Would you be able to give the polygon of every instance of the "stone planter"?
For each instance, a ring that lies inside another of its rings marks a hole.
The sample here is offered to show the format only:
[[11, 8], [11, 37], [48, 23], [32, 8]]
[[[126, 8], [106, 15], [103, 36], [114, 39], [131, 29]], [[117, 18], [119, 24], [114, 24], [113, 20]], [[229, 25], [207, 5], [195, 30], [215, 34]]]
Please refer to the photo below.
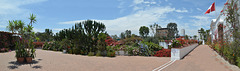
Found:
[[32, 57], [26, 57], [26, 61], [27, 63], [31, 63], [32, 61]]
[[197, 44], [193, 44], [191, 45], [186, 47], [180, 48], [171, 48], [171, 60], [179, 60], [183, 58], [184, 57], [189, 53], [195, 48], [199, 45]]
[[67, 53], [67, 50], [63, 50], [63, 53]]
[[22, 63], [24, 62], [24, 57], [18, 57], [17, 60], [17, 62]]

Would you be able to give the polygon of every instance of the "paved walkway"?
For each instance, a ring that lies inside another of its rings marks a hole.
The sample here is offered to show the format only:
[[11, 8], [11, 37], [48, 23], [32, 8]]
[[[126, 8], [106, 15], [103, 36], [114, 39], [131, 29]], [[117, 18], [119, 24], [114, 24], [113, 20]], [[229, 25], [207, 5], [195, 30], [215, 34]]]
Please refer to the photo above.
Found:
[[78, 55], [64, 54], [60, 52], [48, 51], [37, 49], [36, 54], [37, 52], [37, 57], [34, 59], [33, 64], [19, 64], [16, 62], [15, 53], [16, 52], [0, 53], [0, 71], [46, 71], [151, 71], [155, 68], [162, 65], [167, 62], [170, 61], [170, 57], [154, 57], [134, 56], [118, 56], [113, 58], [105, 57], [101, 57], [91, 56], [93, 57]]
[[238, 67], [229, 64], [224, 60], [210, 48], [206, 45], [201, 45], [199, 46], [193, 50], [190, 54], [187, 55], [184, 59], [176, 61], [171, 65], [164, 69], [162, 70], [165, 71], [240, 71]]
[[[16, 61], [15, 54], [14, 50], [13, 52], [4, 53], [0, 53], [0, 71], [151, 71], [156, 68], [170, 61], [170, 57], [154, 57], [132, 56], [118, 56], [113, 58], [105, 57], [97, 57], [93, 56], [93, 57], [79, 55], [63, 54], [61, 52], [47, 51], [39, 49], [37, 49], [36, 54], [37, 52], [37, 56], [34, 60], [32, 64], [18, 64]], [[240, 71], [240, 69], [237, 67], [229, 64], [211, 49], [206, 45], [201, 45], [196, 48], [182, 60], [178, 60], [176, 61], [171, 65], [162, 70], [164, 71]]]

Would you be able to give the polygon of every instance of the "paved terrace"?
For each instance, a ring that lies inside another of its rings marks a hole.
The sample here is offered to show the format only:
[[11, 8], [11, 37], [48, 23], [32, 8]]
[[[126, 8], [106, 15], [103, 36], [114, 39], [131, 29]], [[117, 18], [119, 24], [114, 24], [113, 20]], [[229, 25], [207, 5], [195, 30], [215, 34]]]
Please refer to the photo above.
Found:
[[[32, 64], [18, 64], [16, 61], [15, 54], [14, 50], [13, 52], [4, 53], [0, 53], [0, 71], [152, 71], [152, 70], [161, 66], [170, 61], [170, 57], [154, 57], [132, 56], [118, 56], [113, 58], [105, 57], [99, 57], [91, 56], [93, 57], [78, 55], [64, 54], [60, 52], [48, 51], [37, 49], [36, 54], [37, 52], [37, 56], [34, 60]], [[201, 45], [196, 48], [182, 60], [175, 61], [173, 64], [162, 70], [164, 71], [240, 71], [238, 67], [229, 64], [225, 61], [222, 58], [206, 45]]]
[[93, 57], [79, 55], [65, 54], [64, 54], [60, 52], [49, 51], [38, 49], [37, 49], [36, 53], [37, 55], [32, 64], [19, 64], [16, 62], [15, 53], [16, 52], [0, 53], [0, 71], [11, 71], [9, 70], [18, 71], [151, 71], [161, 65], [170, 61], [170, 57], [153, 57], [133, 56], [118, 56], [113, 58], [107, 57], [101, 57], [91, 56]]
[[240, 71], [240, 69], [237, 67], [233, 65], [231, 65], [228, 63], [215, 52], [210, 48], [208, 47], [210, 46], [205, 45], [201, 45], [196, 48], [183, 59], [181, 60], [175, 61], [175, 63], [173, 63], [173, 64], [169, 66], [162, 70], [165, 71]]

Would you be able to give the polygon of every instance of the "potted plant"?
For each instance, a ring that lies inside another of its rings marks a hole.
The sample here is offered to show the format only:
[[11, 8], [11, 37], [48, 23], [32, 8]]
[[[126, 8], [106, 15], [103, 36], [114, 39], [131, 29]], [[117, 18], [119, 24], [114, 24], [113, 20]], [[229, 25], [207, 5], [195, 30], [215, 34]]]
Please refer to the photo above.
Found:
[[25, 54], [26, 54], [24, 49], [22, 45], [18, 43], [16, 43], [16, 48], [15, 53], [16, 53], [15, 57], [17, 58], [17, 62], [21, 63], [25, 62], [24, 61]]
[[27, 48], [24, 50], [28, 53], [26, 53], [26, 57], [25, 58], [27, 63], [31, 63], [33, 58], [35, 58], [35, 54], [36, 56], [35, 51], [36, 51], [33, 44], [33, 40], [31, 38], [30, 41], [28, 44], [28, 48]]
[[32, 61], [32, 59], [34, 59], [36, 55], [35, 52], [37, 50], [33, 49], [28, 49], [29, 52], [25, 58], [27, 63], [31, 63]]

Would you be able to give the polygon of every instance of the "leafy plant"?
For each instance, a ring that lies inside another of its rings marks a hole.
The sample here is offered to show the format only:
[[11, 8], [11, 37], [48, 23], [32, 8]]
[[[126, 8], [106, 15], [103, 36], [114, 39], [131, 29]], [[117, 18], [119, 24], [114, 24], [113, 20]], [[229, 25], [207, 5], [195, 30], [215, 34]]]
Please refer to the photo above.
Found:
[[16, 48], [15, 53], [17, 54], [14, 56], [18, 58], [19, 57], [25, 57], [26, 56], [26, 52], [23, 45], [17, 42], [16, 43], [15, 50]]
[[100, 33], [98, 36], [99, 42], [98, 40], [98, 45], [97, 46], [99, 51], [103, 51], [106, 50], [106, 42], [105, 41], [107, 37], [108, 36], [103, 33]]
[[108, 51], [107, 54], [108, 57], [115, 57], [115, 51], [110, 52], [112, 51]]
[[97, 51], [96, 56], [101, 56], [101, 51]]
[[173, 48], [178, 48], [182, 46], [182, 43], [181, 45], [179, 40], [173, 40], [172, 44], [170, 45], [170, 49]]
[[94, 56], [94, 52], [90, 52], [89, 51], [88, 56]]
[[220, 44], [218, 43], [216, 43], [214, 49], [218, 52], [220, 52]]

